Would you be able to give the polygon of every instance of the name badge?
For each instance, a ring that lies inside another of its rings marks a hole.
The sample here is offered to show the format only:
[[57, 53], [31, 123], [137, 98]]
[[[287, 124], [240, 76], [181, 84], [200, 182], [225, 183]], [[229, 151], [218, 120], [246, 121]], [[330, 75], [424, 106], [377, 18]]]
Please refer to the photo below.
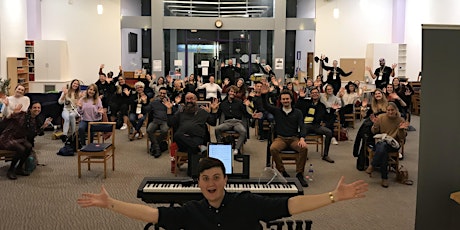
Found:
[[383, 74], [384, 73], [379, 73], [379, 75], [378, 80], [382, 80]]
[[141, 104], [137, 104], [136, 110], [136, 114], [141, 114], [142, 105]]

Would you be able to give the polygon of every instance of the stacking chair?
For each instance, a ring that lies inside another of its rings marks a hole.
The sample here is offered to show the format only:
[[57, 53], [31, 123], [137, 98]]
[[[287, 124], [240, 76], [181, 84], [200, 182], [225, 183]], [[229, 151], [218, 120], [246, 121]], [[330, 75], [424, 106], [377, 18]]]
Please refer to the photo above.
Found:
[[[166, 142], [167, 140], [168, 146], [168, 150], [169, 148], [169, 147], [172, 142], [171, 137], [172, 139], [172, 128], [169, 128], [169, 129], [165, 138]], [[146, 140], [147, 144], [147, 153], [150, 153], [150, 138], [147, 136]], [[155, 134], [155, 138], [157, 138], [159, 137], [161, 133], [160, 134], [160, 130], [156, 130], [154, 136]], [[146, 135], [148, 135], [147, 132]]]
[[[78, 161], [78, 177], [81, 178], [81, 164], [87, 163], [88, 170], [91, 170], [91, 163], [100, 163], [104, 165], [104, 178], [108, 177], [107, 176], [107, 161], [112, 157], [112, 171], [116, 170], [115, 169], [115, 134], [116, 122], [88, 122], [88, 131], [87, 135], [88, 139], [87, 144], [80, 149], [77, 149]], [[110, 141], [104, 140], [100, 134], [104, 132], [112, 132], [110, 139]], [[90, 141], [92, 133], [96, 133], [96, 143]], [[77, 138], [78, 141], [78, 135]]]
[[[280, 151], [279, 155], [284, 165], [295, 165], [297, 160], [299, 157], [299, 153], [291, 148], [287, 147], [286, 149]], [[273, 121], [270, 126], [271, 130], [270, 134], [269, 139], [267, 142], [267, 155], [270, 154], [270, 146], [273, 142], [273, 141], [276, 136], [275, 129], [275, 125], [276, 125]], [[272, 156], [271, 158], [271, 166], [273, 169], [274, 165], [274, 161]]]
[[[388, 172], [395, 172], [397, 176], [399, 173], [400, 167], [399, 151], [395, 151], [393, 152], [389, 152], [388, 155]], [[375, 153], [373, 150], [369, 145], [367, 148], [369, 160], [369, 164], [371, 163]], [[402, 154], [404, 154], [404, 142], [406, 141], [402, 141], [401, 143], [400, 141], [400, 149]]]
[[324, 139], [323, 135], [316, 134], [312, 133], [313, 134], [307, 134], [306, 139], [305, 137], [305, 142], [310, 145], [311, 144], [316, 145], [316, 152], [320, 151], [319, 150], [319, 146], [321, 146], [321, 156], [323, 156], [324, 148]]

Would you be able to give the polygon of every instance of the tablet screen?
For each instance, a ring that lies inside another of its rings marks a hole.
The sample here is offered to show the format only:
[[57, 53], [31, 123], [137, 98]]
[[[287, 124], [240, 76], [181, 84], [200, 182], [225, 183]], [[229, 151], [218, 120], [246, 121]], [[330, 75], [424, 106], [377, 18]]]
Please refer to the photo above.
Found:
[[208, 156], [214, 158], [218, 159], [223, 162], [224, 165], [226, 170], [225, 174], [232, 174], [232, 161], [233, 163], [232, 145], [223, 144], [211, 143], [210, 143], [208, 147]]

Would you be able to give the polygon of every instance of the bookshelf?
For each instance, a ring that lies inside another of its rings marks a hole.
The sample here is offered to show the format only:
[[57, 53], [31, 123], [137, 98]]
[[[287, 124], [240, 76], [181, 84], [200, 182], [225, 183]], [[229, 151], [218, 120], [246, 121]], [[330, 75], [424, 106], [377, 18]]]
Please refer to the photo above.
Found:
[[25, 88], [25, 93], [29, 93], [29, 61], [27, 57], [8, 57], [7, 60], [7, 71], [8, 75], [7, 77], [11, 79], [10, 87], [9, 91], [9, 95], [14, 95], [15, 88], [18, 84], [22, 84]]
[[26, 56], [28, 59], [29, 81], [35, 81], [35, 56], [34, 41], [32, 40], [26, 40], [25, 43], [25, 52]]

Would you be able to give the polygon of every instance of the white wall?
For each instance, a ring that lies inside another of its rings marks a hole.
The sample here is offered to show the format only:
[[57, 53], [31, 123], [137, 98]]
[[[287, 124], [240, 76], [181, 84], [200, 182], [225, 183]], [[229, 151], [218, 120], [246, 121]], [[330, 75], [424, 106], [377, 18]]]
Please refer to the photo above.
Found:
[[26, 4], [26, 0], [1, 0], [0, 3], [0, 78], [6, 78], [7, 72], [7, 57], [25, 57], [25, 41], [27, 34], [27, 19], [25, 16], [27, 11]]
[[407, 46], [407, 68], [406, 73], [412, 80], [416, 79], [421, 68], [421, 46], [422, 42], [421, 37], [421, 24], [451, 24], [460, 25], [460, 18], [458, 15], [458, 9], [460, 9], [460, 1], [456, 0], [443, 0], [442, 2], [438, 0], [406, 0], [406, 29], [405, 33]]
[[41, 0], [42, 8], [42, 40], [66, 40], [68, 45], [69, 59], [69, 79], [78, 78], [86, 84], [97, 82], [98, 76], [98, 69], [100, 64], [104, 63], [106, 67], [105, 72], [111, 71], [118, 72], [118, 67], [121, 63], [121, 53], [120, 49], [121, 45], [120, 26], [120, 0], [106, 0], [102, 1], [104, 11], [102, 15], [97, 14], [96, 6], [101, 1], [79, 0], [74, 0], [70, 5], [68, 0]]
[[[328, 1], [320, 0], [316, 0], [316, 36], [315, 55], [319, 56], [324, 53], [331, 60], [343, 58], [365, 58], [367, 43], [391, 43], [392, 19], [392, 0], [334, 0]], [[337, 20], [333, 16], [333, 8], [338, 7], [340, 11], [340, 16]], [[315, 76], [318, 72], [318, 66], [315, 66]]]

